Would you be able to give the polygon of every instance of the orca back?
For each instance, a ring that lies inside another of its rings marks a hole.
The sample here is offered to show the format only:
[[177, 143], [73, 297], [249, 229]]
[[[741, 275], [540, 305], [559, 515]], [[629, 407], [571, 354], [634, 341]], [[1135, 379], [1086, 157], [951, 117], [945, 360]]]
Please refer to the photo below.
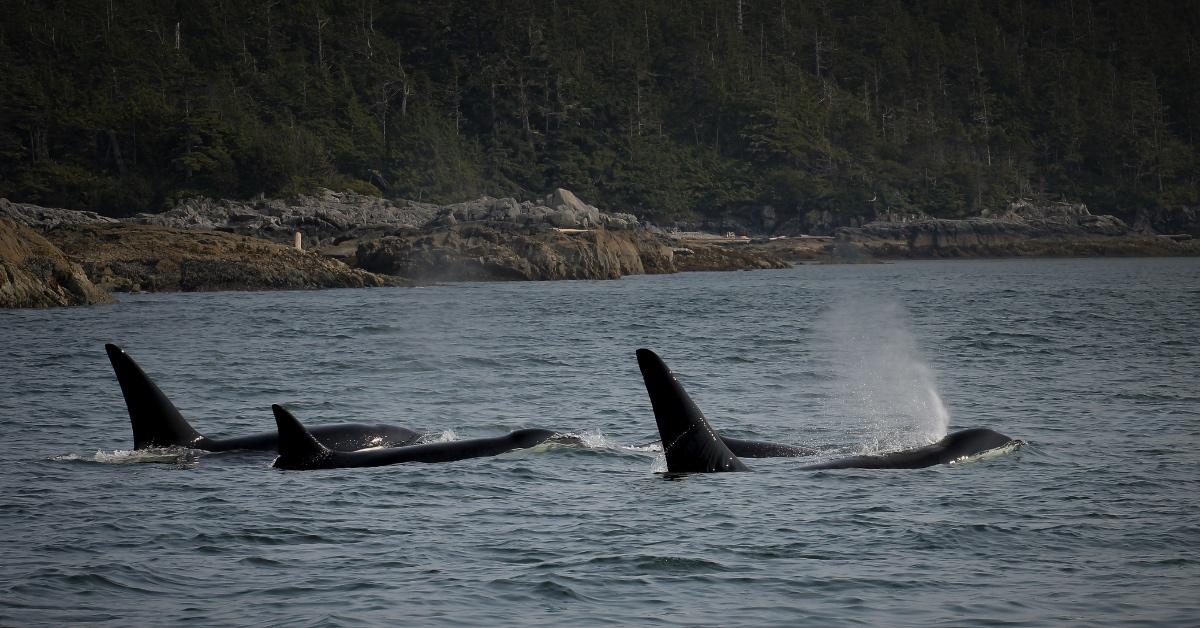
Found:
[[1014, 442], [1012, 438], [987, 428], [971, 428], [949, 434], [941, 440], [925, 446], [892, 452], [870, 455], [855, 456], [806, 466], [802, 468], [814, 470], [857, 468], [870, 469], [913, 469], [953, 463], [989, 451], [999, 448]]

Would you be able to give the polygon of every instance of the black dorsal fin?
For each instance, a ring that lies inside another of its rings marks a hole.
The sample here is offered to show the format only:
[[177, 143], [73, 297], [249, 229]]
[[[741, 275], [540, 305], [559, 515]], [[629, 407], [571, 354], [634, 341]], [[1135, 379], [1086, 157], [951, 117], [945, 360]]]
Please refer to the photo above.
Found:
[[192, 447], [204, 439], [183, 417], [166, 395], [149, 379], [141, 368], [118, 346], [106, 343], [105, 348], [120, 385], [128, 410], [134, 435], [134, 449], [142, 449], [153, 447]]
[[639, 349], [636, 353], [640, 369], [652, 404], [668, 466], [668, 471], [673, 473], [735, 471], [750, 470], [743, 462], [732, 453], [709, 424], [702, 413], [665, 364], [654, 352], [647, 349]]
[[321, 462], [333, 453], [318, 441], [300, 422], [295, 416], [278, 404], [273, 404], [272, 408], [278, 429], [278, 457], [274, 464], [276, 468], [291, 469], [305, 469], [319, 467]]

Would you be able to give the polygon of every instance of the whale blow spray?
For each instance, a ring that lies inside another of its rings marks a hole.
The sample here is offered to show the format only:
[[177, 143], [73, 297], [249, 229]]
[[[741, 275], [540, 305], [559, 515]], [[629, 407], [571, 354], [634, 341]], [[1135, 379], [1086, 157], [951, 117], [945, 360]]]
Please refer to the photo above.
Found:
[[847, 419], [864, 421], [867, 451], [881, 451], [927, 444], [946, 436], [950, 416], [939, 395], [933, 371], [919, 351], [906, 310], [898, 302], [874, 300], [858, 296], [842, 295], [818, 321], [818, 326], [830, 343], [830, 354], [835, 376], [833, 405], [838, 406], [837, 413]]

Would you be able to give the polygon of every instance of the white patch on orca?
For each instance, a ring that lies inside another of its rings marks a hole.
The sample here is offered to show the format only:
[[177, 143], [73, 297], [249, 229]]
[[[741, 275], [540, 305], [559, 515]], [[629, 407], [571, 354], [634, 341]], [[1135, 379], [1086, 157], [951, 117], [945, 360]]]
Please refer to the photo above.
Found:
[[387, 441], [387, 439], [381, 436], [372, 437], [367, 446], [354, 450], [359, 452], [364, 451], [369, 451], [389, 448], [393, 446]]
[[984, 460], [998, 457], [1005, 454], [1015, 451], [1027, 443], [1022, 440], [1014, 440], [1001, 446], [975, 454], [961, 457], [946, 463], [951, 465]]

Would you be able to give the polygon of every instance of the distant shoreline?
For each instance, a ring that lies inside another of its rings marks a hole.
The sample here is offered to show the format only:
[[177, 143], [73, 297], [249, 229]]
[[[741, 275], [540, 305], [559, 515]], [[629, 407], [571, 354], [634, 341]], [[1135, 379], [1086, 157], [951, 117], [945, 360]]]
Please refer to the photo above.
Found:
[[[327, 191], [318, 196], [253, 204], [202, 199], [163, 214], [141, 214], [121, 221], [90, 213], [0, 201], [0, 217], [12, 225], [0, 259], [5, 265], [5, 284], [0, 286], [0, 307], [39, 307], [106, 302], [114, 292], [277, 290], [418, 285], [459, 281], [505, 281], [618, 278], [626, 275], [785, 268], [794, 263], [869, 263], [887, 260], [923, 260], [1028, 257], [1186, 257], [1200, 255], [1200, 239], [1186, 233], [1162, 235], [1135, 230], [1112, 216], [1094, 216], [1078, 205], [1037, 206], [1017, 203], [1004, 215], [957, 220], [916, 217], [839, 228], [829, 235], [792, 234], [776, 235], [665, 231], [627, 214], [603, 212], [561, 189], [535, 202], [486, 198], [442, 207]], [[304, 250], [291, 246], [298, 233]]]

